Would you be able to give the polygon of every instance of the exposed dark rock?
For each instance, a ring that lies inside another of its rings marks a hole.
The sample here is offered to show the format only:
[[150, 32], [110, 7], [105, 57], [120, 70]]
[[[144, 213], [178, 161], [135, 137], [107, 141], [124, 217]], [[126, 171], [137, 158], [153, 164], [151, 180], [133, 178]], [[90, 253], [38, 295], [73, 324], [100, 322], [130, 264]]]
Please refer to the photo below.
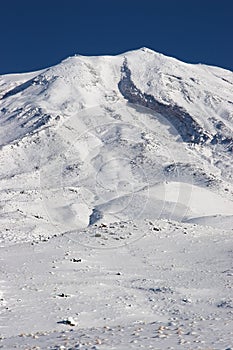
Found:
[[166, 105], [162, 103], [157, 101], [154, 96], [144, 93], [138, 88], [136, 87], [131, 78], [131, 73], [126, 58], [121, 69], [121, 79], [118, 85], [119, 90], [128, 102], [136, 104], [141, 106], [146, 107], [160, 114], [168, 120], [177, 131], [182, 138], [183, 142], [200, 143], [204, 143], [209, 137], [205, 131], [201, 127], [185, 110], [177, 105]]
[[93, 225], [94, 224], [98, 221], [103, 217], [102, 213], [98, 209], [94, 208], [91, 215], [90, 216], [89, 221], [89, 225]]

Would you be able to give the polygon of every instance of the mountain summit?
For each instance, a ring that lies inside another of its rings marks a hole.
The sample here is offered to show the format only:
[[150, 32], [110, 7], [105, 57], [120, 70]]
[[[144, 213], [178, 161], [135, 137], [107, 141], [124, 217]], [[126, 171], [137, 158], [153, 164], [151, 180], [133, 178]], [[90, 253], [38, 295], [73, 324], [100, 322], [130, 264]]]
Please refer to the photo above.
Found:
[[[220, 68], [203, 65], [191, 65], [163, 55], [146, 48], [115, 56], [91, 57], [78, 56], [70, 57], [54, 67], [33, 73], [2, 76], [0, 81], [1, 91], [1, 105], [2, 119], [6, 128], [13, 128], [15, 132], [9, 133], [5, 143], [21, 137], [27, 133], [35, 131], [43, 125], [52, 120], [57, 112], [65, 116], [96, 105], [108, 104], [111, 99], [128, 101], [148, 108], [165, 116], [171, 124], [175, 126], [185, 141], [198, 142], [208, 140], [217, 143], [221, 142], [220, 134], [224, 134], [225, 138], [232, 138], [232, 125], [231, 121], [233, 112], [231, 91], [233, 82], [233, 73]], [[22, 104], [19, 112], [18, 104]], [[2, 144], [5, 138], [1, 137]]]

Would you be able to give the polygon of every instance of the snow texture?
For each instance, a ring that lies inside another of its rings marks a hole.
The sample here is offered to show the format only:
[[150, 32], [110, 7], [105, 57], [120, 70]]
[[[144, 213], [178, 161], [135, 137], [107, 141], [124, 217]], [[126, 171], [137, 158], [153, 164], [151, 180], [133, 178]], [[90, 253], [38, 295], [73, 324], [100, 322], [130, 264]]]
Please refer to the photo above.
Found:
[[55, 66], [37, 72], [0, 76], [0, 238], [1, 260], [0, 291], [0, 348], [7, 349], [142, 349], [233, 349], [232, 231], [233, 227], [233, 73], [217, 67], [187, 64], [148, 49], [144, 48], [116, 56], [86, 57], [78, 55], [69, 58]]

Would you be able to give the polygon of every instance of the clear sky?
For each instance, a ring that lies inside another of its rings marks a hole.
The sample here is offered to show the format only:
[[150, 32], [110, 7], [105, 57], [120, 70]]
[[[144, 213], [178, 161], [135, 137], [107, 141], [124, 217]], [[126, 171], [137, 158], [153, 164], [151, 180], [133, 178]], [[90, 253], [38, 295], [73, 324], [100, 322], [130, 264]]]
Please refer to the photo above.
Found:
[[148, 47], [154, 50], [180, 59], [187, 62], [202, 63], [220, 66], [228, 69], [233, 70], [233, 0], [102, 0], [2, 0], [0, 6], [0, 74], [12, 72], [21, 72], [35, 70], [56, 64], [63, 59], [76, 53], [87, 55], [115, 54], [144, 46]]

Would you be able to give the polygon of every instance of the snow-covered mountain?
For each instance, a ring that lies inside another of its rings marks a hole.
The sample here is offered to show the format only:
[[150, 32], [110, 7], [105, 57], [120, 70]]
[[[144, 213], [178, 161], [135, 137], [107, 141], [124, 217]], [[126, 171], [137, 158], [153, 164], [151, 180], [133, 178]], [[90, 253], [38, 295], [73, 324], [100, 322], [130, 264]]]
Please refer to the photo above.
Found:
[[217, 67], [187, 64], [148, 49], [144, 48], [117, 56], [92, 57], [74, 56], [53, 67], [32, 73], [0, 76], [0, 248], [1, 264], [0, 287], [0, 349], [81, 349], [85, 350], [166, 349], [232, 349], [232, 312], [233, 304], [232, 293], [233, 157], [233, 73]]
[[2, 212], [1, 217], [2, 239], [24, 240], [51, 234], [51, 222], [56, 233], [85, 227], [103, 218], [107, 223], [116, 220], [172, 218], [179, 221], [194, 221], [216, 225], [216, 215], [221, 215], [221, 226], [225, 221], [227, 225], [233, 212], [232, 192], [233, 100], [233, 73], [223, 69], [199, 64], [191, 65], [163, 55], [146, 48], [115, 56], [93, 57], [73, 56], [53, 67], [33, 73], [0, 76], [0, 102], [1, 182]]

